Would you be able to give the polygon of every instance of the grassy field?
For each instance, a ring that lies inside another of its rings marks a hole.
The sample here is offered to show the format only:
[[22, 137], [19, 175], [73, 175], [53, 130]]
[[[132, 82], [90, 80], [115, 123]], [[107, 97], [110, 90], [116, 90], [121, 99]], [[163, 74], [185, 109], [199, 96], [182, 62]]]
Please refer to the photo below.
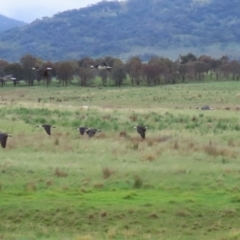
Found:
[[[179, 240], [212, 239], [231, 240], [240, 239], [239, 219], [240, 215], [240, 149], [240, 111], [239, 82], [222, 82], [153, 87], [93, 88], [69, 87], [5, 87], [0, 89], [0, 130], [13, 134], [8, 140], [6, 149], [0, 149], [0, 239], [17, 240], [49, 239], [54, 240], [79, 240], [128, 239], [145, 240], [168, 239]], [[86, 136], [81, 136], [75, 128], [82, 125], [103, 129], [95, 137], [90, 139]], [[133, 127], [138, 124], [143, 124], [149, 127], [146, 134], [146, 140], [142, 140]], [[50, 137], [36, 125], [48, 123], [56, 126]], [[204, 105], [214, 106], [214, 111], [203, 111], [196, 109]]]

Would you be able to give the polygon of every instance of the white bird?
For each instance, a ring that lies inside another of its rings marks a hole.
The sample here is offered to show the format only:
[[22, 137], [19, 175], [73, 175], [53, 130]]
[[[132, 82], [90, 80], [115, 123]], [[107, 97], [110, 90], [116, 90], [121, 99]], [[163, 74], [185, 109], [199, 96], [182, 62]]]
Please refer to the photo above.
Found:
[[93, 68], [97, 68], [99, 70], [108, 70], [109, 71], [113, 68], [109, 66], [104, 62], [102, 65], [92, 65], [89, 67]]

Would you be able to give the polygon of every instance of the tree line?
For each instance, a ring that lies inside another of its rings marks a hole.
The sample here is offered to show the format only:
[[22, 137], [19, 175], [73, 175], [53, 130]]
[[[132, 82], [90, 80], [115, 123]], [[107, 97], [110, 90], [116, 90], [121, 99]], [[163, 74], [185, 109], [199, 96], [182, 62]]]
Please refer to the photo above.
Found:
[[[15, 87], [20, 81], [24, 81], [27, 85], [31, 86], [41, 82], [45, 82], [47, 86], [52, 85], [52, 79], [56, 79], [60, 85], [67, 86], [74, 83], [84, 87], [93, 85], [96, 77], [101, 79], [102, 86], [106, 86], [109, 81], [120, 87], [128, 80], [132, 86], [138, 86], [142, 85], [149, 86], [155, 86], [163, 84], [172, 84], [196, 81], [202, 81], [206, 80], [218, 81], [222, 79], [229, 80], [239, 80], [240, 74], [240, 61], [229, 59], [226, 55], [217, 59], [210, 56], [204, 55], [198, 57], [191, 53], [184, 55], [180, 55], [178, 59], [174, 61], [167, 58], [156, 56], [152, 56], [148, 62], [143, 62], [140, 57], [136, 56], [130, 58], [125, 62], [118, 58], [114, 58], [109, 56], [102, 58], [94, 59], [89, 57], [85, 57], [79, 60], [63, 61], [58, 62], [44, 61], [32, 55], [28, 54], [22, 57], [19, 62], [15, 62], [11, 63], [5, 60], [0, 60], [0, 80], [2, 88], [7, 81], [13, 81]], [[51, 68], [50, 77], [46, 79], [40, 74], [32, 69], [33, 67]], [[104, 69], [100, 70], [96, 68], [91, 68], [91, 66], [101, 65], [103, 62], [112, 67], [110, 71]], [[15, 80], [8, 78], [4, 76], [12, 76]]]

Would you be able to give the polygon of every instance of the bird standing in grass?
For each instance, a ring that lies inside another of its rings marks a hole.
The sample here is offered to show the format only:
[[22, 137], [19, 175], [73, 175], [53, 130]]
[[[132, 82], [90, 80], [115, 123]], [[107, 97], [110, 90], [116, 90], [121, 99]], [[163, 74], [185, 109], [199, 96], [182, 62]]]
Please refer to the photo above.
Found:
[[85, 130], [87, 131], [86, 132], [89, 137], [93, 137], [97, 132], [101, 132], [101, 129], [97, 129], [89, 128]]
[[5, 148], [6, 146], [7, 141], [8, 137], [11, 137], [11, 135], [7, 133], [0, 132], [0, 141], [2, 148]]
[[48, 135], [51, 135], [51, 128], [56, 128], [56, 127], [49, 124], [42, 124], [44, 125], [35, 126], [40, 128], [42, 128], [40, 127], [44, 128], [44, 129]]
[[78, 129], [80, 134], [83, 135], [84, 135], [84, 134], [88, 128], [86, 127], [80, 127], [76, 128]]
[[145, 138], [145, 134], [147, 127], [143, 126], [136, 126], [134, 127], [141, 136], [144, 140]]

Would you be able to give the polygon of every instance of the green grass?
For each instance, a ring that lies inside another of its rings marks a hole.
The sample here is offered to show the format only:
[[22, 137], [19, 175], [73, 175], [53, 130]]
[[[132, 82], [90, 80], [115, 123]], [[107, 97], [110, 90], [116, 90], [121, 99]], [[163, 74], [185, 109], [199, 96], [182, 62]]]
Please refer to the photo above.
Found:
[[[128, 88], [96, 88], [56, 87], [46, 88], [41, 86], [12, 88], [8, 87], [0, 89], [0, 130], [8, 132], [14, 135], [8, 141], [6, 149], [0, 149], [0, 217], [0, 239], [59, 239], [89, 240], [116, 239], [175, 239], [240, 239], [240, 232], [238, 221], [240, 214], [239, 174], [240, 170], [239, 157], [240, 135], [238, 82], [222, 82], [218, 83], [188, 84], [171, 86]], [[83, 125], [103, 129], [91, 140], [86, 136], [80, 136], [75, 127]], [[143, 124], [149, 127], [144, 142], [132, 127], [137, 124]], [[56, 126], [51, 136], [35, 126], [47, 122]], [[215, 111], [201, 111], [196, 108], [207, 104], [213, 106]]]

